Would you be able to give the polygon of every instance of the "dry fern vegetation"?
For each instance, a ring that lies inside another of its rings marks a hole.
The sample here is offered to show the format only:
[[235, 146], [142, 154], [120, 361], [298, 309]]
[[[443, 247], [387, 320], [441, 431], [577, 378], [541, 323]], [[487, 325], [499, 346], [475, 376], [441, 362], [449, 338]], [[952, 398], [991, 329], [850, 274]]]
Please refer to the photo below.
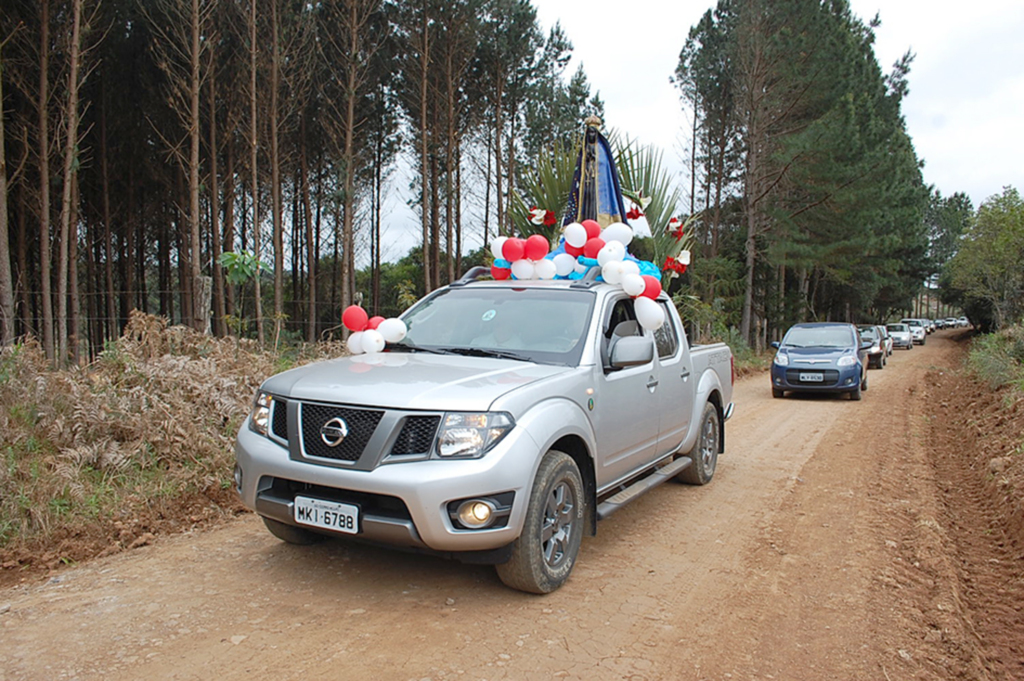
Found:
[[211, 338], [181, 326], [169, 327], [163, 318], [133, 312], [124, 334], [89, 365], [65, 370], [50, 370], [38, 344], [31, 341], [0, 350], [0, 567], [0, 580], [8, 581], [28, 568], [47, 568], [148, 543], [156, 533], [186, 530], [241, 511], [232, 488], [233, 439], [248, 410], [256, 388], [265, 377], [298, 364], [343, 354], [340, 343], [296, 347], [276, 354], [259, 348], [253, 341]]

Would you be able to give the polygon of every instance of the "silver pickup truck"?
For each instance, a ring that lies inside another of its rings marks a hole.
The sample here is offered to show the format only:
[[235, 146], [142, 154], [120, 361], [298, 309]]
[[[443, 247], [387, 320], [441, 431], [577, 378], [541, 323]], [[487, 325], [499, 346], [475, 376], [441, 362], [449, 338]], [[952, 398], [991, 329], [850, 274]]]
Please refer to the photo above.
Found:
[[670, 477], [696, 486], [710, 483], [724, 445], [724, 423], [732, 413], [732, 354], [725, 344], [690, 347], [674, 304], [663, 293], [656, 302], [663, 307], [667, 322], [653, 333], [638, 325], [632, 300], [620, 287], [589, 281], [475, 281], [469, 277], [427, 295], [401, 317], [409, 329], [406, 338], [379, 353], [339, 358], [287, 371], [265, 380], [237, 437], [235, 481], [244, 503], [259, 514], [275, 537], [302, 545], [333, 535], [494, 565], [504, 584], [527, 592], [546, 593], [558, 588], [570, 576], [584, 532], [596, 533], [597, 521]]

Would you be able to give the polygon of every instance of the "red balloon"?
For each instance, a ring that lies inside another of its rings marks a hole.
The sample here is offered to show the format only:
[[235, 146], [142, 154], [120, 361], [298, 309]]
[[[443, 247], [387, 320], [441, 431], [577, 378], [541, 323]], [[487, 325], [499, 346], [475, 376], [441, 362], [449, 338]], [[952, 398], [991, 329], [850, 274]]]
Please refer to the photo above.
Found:
[[492, 278], [495, 280], [505, 280], [509, 278], [511, 274], [511, 269], [507, 268], [502, 268], [492, 265], [491, 270]]
[[380, 324], [385, 319], [381, 316], [373, 316], [368, 321], [367, 328], [369, 329], [376, 330]]
[[523, 258], [525, 250], [525, 242], [521, 239], [515, 237], [511, 237], [506, 240], [502, 248], [502, 254], [507, 261], [514, 262]]
[[351, 305], [344, 310], [342, 317], [343, 324], [350, 330], [354, 332], [359, 332], [365, 330], [369, 321], [366, 311], [358, 305]]
[[597, 221], [588, 219], [583, 221], [580, 223], [586, 230], [588, 240], [599, 236], [602, 230], [600, 225]]
[[589, 239], [584, 246], [584, 255], [588, 258], [597, 258], [598, 253], [606, 244], [604, 240], [599, 237], [594, 237]]
[[577, 257], [584, 254], [584, 247], [575, 247], [571, 245], [566, 241], [564, 244], [564, 249], [566, 253], [574, 257]]
[[549, 253], [549, 244], [547, 239], [541, 235], [536, 234], [531, 236], [526, 240], [524, 252], [526, 258], [535, 261], [543, 259]]
[[652, 299], [656, 299], [661, 293], [662, 289], [660, 281], [655, 277], [651, 275], [641, 275], [645, 283], [645, 290], [639, 295]]

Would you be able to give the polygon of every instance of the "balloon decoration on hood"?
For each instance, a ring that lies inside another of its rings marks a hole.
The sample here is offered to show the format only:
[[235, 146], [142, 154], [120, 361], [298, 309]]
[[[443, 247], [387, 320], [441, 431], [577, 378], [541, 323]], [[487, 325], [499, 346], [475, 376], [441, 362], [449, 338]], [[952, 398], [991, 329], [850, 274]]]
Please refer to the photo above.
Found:
[[382, 351], [387, 343], [395, 343], [404, 339], [407, 333], [407, 328], [404, 322], [397, 318], [384, 318], [379, 316], [369, 317], [364, 309], [358, 305], [351, 305], [343, 311], [342, 320], [345, 327], [353, 332], [349, 337], [346, 343], [347, 349], [354, 355], [365, 353], [377, 353]]
[[[550, 251], [547, 237], [537, 234], [525, 238], [497, 237], [491, 243], [491, 252], [494, 258], [490, 273], [495, 280], [521, 280], [582, 279], [592, 267], [599, 268], [598, 280], [620, 287], [634, 299], [638, 322], [646, 329], [657, 330], [665, 323], [664, 308], [655, 302], [662, 291], [663, 270], [670, 276], [685, 272], [690, 256], [689, 251], [682, 251], [677, 258], [667, 258], [664, 268], [658, 268], [653, 262], [640, 260], [629, 253], [628, 248], [634, 237], [633, 228], [622, 222], [614, 222], [603, 229], [594, 219], [566, 224], [556, 249]], [[669, 223], [669, 231], [680, 240], [683, 233], [678, 218]], [[550, 211], [534, 208], [533, 216], [547, 215]]]

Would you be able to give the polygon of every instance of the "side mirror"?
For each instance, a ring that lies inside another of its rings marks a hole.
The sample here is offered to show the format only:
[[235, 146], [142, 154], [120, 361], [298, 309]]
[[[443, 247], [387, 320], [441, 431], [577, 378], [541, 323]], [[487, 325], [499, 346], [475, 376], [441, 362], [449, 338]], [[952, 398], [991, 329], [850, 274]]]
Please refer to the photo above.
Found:
[[862, 338], [860, 345], [860, 349], [863, 350], [870, 350], [873, 344], [872, 341], [868, 340], [863, 340]]
[[775, 348], [773, 349], [778, 349], [781, 347], [781, 343], [778, 341], [774, 341], [770, 343], [770, 347]]
[[653, 361], [654, 353], [654, 342], [648, 337], [630, 336], [617, 339], [612, 348], [610, 362], [612, 367], [618, 369], [646, 364]]

